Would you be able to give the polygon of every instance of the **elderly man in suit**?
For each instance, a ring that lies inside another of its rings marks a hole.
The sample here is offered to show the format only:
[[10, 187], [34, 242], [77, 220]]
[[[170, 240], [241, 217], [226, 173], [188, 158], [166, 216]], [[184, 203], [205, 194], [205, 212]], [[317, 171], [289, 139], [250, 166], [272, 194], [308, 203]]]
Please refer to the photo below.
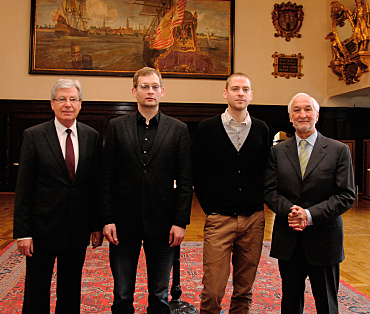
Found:
[[81, 108], [82, 92], [79, 81], [60, 79], [54, 85], [51, 92], [51, 107], [55, 115], [54, 119], [25, 130], [20, 155], [20, 166], [16, 188], [14, 210], [14, 236], [17, 240], [19, 252], [26, 256], [26, 275], [23, 314], [50, 314], [50, 287], [55, 260], [57, 257], [57, 299], [55, 313], [80, 313], [81, 278], [86, 249], [92, 233], [92, 244], [94, 248], [102, 244], [102, 234], [97, 219], [95, 197], [97, 193], [101, 146], [98, 132], [86, 125], [75, 120]]
[[317, 131], [315, 126], [319, 116], [319, 105], [315, 99], [304, 93], [299, 93], [293, 97], [288, 106], [290, 120], [296, 130], [295, 136], [271, 148], [271, 152], [266, 173], [265, 188], [265, 200], [270, 209], [276, 213], [273, 231], [271, 251], [270, 255], [278, 259], [280, 273], [282, 280], [282, 296], [281, 313], [303, 313], [304, 302], [305, 280], [308, 275], [310, 280], [318, 314], [331, 314], [338, 313], [339, 264], [344, 260], [343, 239], [343, 223], [341, 215], [352, 207], [355, 197], [355, 190], [351, 157], [348, 146], [344, 144], [326, 137]]
[[[168, 301], [168, 289], [171, 269], [173, 262], [175, 249], [184, 239], [186, 225], [190, 223], [190, 216], [192, 193], [189, 137], [186, 124], [159, 112], [159, 101], [165, 93], [160, 72], [152, 68], [145, 67], [137, 71], [133, 79], [132, 95], [137, 99], [138, 112], [114, 119], [109, 124], [104, 150], [102, 188], [102, 213], [103, 233], [110, 243], [110, 264], [114, 280], [114, 300], [111, 313], [134, 313], [133, 305], [138, 258], [142, 244], [145, 250], [148, 278], [149, 302], [148, 313], [170, 313]], [[176, 188], [173, 187], [176, 179]]]

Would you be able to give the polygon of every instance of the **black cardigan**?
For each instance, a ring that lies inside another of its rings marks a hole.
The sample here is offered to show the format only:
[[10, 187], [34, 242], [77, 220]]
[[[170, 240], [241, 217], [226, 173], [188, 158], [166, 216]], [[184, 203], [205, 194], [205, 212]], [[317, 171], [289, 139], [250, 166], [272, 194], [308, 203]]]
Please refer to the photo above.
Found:
[[243, 214], [248, 216], [259, 210], [263, 210], [264, 199], [263, 195], [265, 171], [269, 148], [268, 127], [263, 121], [252, 117], [252, 125], [248, 136], [239, 152], [236, 149], [229, 138], [222, 123], [221, 114], [203, 121], [199, 125], [194, 147], [194, 181], [195, 191], [202, 208], [206, 214], [215, 212], [226, 215], [232, 215]]

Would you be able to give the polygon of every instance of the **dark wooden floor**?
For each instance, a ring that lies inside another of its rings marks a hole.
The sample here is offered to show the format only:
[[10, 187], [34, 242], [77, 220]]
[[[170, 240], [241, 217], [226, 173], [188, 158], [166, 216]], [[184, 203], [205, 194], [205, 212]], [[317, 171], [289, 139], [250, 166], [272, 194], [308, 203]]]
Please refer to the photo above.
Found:
[[[370, 227], [370, 201], [359, 197], [356, 201], [352, 209], [343, 215], [344, 225], [344, 241], [346, 258], [341, 265], [341, 279], [362, 292], [370, 296]], [[0, 193], [0, 251], [15, 240], [12, 239], [13, 210], [14, 194], [10, 193]], [[196, 198], [194, 198], [192, 208], [191, 223], [187, 230], [185, 241], [203, 241], [203, 226], [205, 217]], [[265, 210], [266, 223], [265, 234], [265, 241], [271, 241], [272, 229], [274, 217], [274, 213], [266, 207]]]

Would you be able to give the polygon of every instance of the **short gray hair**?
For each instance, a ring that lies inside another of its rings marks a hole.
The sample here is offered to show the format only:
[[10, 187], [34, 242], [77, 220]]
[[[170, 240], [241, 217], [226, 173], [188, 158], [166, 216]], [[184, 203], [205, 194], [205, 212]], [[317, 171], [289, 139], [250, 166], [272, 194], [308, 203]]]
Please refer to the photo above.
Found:
[[300, 96], [305, 96], [309, 97], [312, 101], [312, 105], [313, 105], [315, 111], [318, 113], [320, 109], [320, 107], [318, 103], [314, 98], [309, 95], [305, 93], [298, 93], [292, 98], [288, 105], [288, 113], [291, 114], [291, 111], [292, 105], [295, 99]]
[[78, 90], [79, 99], [82, 100], [82, 88], [80, 83], [78, 80], [66, 79], [59, 79], [54, 85], [52, 88], [51, 93], [51, 100], [53, 100], [55, 98], [56, 94], [56, 92], [60, 89], [66, 88], [67, 89], [74, 87]]

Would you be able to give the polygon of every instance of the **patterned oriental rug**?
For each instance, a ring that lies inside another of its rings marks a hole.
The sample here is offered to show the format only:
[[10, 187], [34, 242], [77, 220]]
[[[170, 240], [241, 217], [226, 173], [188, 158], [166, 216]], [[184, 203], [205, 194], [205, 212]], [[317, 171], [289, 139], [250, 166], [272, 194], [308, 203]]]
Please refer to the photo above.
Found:
[[[83, 272], [82, 298], [81, 313], [110, 313], [110, 306], [112, 302], [113, 280], [109, 266], [108, 251], [108, 245], [105, 241], [103, 246], [95, 250], [89, 248]], [[25, 258], [19, 255], [14, 242], [2, 251], [0, 257], [0, 314], [21, 313], [22, 300], [24, 289]], [[265, 242], [254, 288], [254, 297], [251, 313], [280, 313], [281, 286], [276, 260], [269, 257], [270, 242]], [[202, 273], [202, 242], [184, 242], [181, 247], [181, 283], [182, 293], [181, 300], [190, 303], [199, 310]], [[370, 313], [370, 298], [341, 280], [339, 296], [340, 306], [340, 313], [344, 314], [351, 313], [359, 313], [363, 314]], [[137, 279], [135, 298], [136, 313], [146, 313], [147, 297], [147, 289], [145, 265], [145, 257], [141, 254]], [[304, 314], [316, 312], [309, 282], [307, 279], [306, 299]], [[223, 302], [223, 309], [221, 313], [227, 313], [232, 291], [232, 282], [230, 278]], [[54, 312], [56, 296], [55, 292], [56, 272], [53, 277], [51, 297], [52, 303], [52, 311]]]

